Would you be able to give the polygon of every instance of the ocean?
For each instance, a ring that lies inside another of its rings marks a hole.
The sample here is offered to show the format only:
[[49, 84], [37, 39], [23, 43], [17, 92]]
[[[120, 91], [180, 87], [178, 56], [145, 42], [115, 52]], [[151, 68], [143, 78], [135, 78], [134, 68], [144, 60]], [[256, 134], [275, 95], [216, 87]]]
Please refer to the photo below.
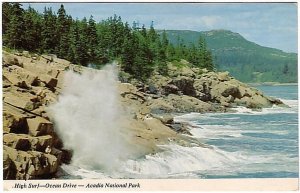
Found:
[[185, 147], [170, 143], [171, 144], [161, 146], [165, 151], [154, 154], [148, 155], [137, 160], [124, 160], [124, 164], [117, 170], [109, 172], [105, 172], [88, 168], [82, 168], [75, 165], [64, 165], [63, 168], [69, 175], [62, 178], [205, 178], [209, 179], [214, 178], [288, 178], [299, 177], [298, 132], [298, 90], [297, 85], [281, 85], [277, 86], [256, 86], [259, 90], [263, 91], [266, 95], [281, 99], [289, 108], [275, 106], [258, 111], [254, 111], [243, 107], [237, 107], [235, 113], [204, 113], [206, 114], [192, 113], [175, 117], [175, 122], [189, 122], [192, 126], [190, 132], [201, 142], [209, 146], [206, 148], [194, 146], [189, 147]]

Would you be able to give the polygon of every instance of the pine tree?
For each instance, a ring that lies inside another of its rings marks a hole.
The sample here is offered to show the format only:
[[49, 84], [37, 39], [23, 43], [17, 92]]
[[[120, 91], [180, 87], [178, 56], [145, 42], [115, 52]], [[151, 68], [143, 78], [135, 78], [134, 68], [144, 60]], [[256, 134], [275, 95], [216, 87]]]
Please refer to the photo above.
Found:
[[69, 35], [70, 25], [68, 17], [64, 8], [63, 4], [61, 4], [61, 6], [58, 11], [57, 24], [57, 36], [59, 44], [56, 51], [59, 57], [66, 58], [69, 48]]
[[197, 46], [198, 52], [197, 57], [197, 61], [195, 65], [202, 68], [206, 68], [206, 69], [211, 71], [214, 70], [213, 60], [212, 59], [212, 55], [210, 51], [207, 48], [205, 39], [201, 36], [200, 35], [198, 42], [198, 48]]
[[8, 8], [10, 13], [9, 16], [11, 18], [4, 18], [7, 19], [8, 23], [5, 27], [5, 32], [4, 41], [6, 45], [10, 47], [15, 49], [18, 48], [22, 48], [23, 35], [24, 27], [24, 23], [23, 18], [24, 10], [20, 7], [23, 6], [19, 3], [11, 3], [11, 5], [10, 9], [8, 4], [6, 8]]
[[25, 29], [23, 33], [23, 43], [22, 47], [27, 50], [32, 51], [39, 51], [41, 46], [41, 35], [42, 23], [41, 16], [38, 14], [39, 13], [29, 6], [28, 10], [25, 11], [24, 16], [24, 27]]
[[45, 7], [43, 16], [42, 31], [41, 33], [42, 37], [42, 50], [43, 52], [52, 53], [56, 50], [56, 47], [58, 44], [56, 25], [56, 15], [54, 15], [51, 8], [47, 8]]
[[[2, 31], [3, 35], [5, 35], [8, 28], [8, 27], [10, 20], [12, 12], [12, 3], [7, 2], [3, 2], [2, 7]], [[2, 43], [6, 44], [6, 43], [3, 38], [3, 40], [4, 42]]]
[[97, 57], [98, 53], [97, 48], [98, 44], [98, 40], [96, 26], [95, 22], [93, 18], [93, 16], [91, 16], [88, 23], [87, 32], [87, 39], [89, 54], [92, 61], [95, 61]]

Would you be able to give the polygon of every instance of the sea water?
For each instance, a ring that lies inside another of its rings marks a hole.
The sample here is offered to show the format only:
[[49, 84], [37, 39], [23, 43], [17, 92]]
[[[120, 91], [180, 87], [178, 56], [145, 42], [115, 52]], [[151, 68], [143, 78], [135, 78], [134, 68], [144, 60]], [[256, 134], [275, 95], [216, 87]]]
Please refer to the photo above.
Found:
[[189, 114], [177, 118], [177, 121], [186, 121], [192, 123], [195, 127], [191, 128], [191, 133], [196, 137], [200, 139], [205, 143], [210, 145], [228, 155], [234, 156], [236, 158], [228, 165], [225, 164], [223, 169], [219, 168], [213, 171], [209, 170], [203, 171], [199, 171], [199, 176], [206, 178], [273, 178], [298, 177], [298, 165], [299, 161], [298, 154], [298, 91], [296, 85], [282, 85], [280, 86], [258, 86], [257, 88], [262, 91], [267, 95], [281, 99], [289, 108], [275, 106], [258, 111], [253, 111], [249, 109], [240, 107], [236, 108], [237, 112], [232, 113]]
[[281, 99], [290, 108], [275, 106], [258, 111], [253, 111], [244, 107], [237, 107], [235, 113], [207, 113], [203, 114], [195, 113], [186, 114], [175, 118], [176, 122], [189, 122], [192, 126], [190, 131], [194, 138], [207, 145], [205, 148], [196, 146], [184, 147], [172, 143], [160, 146], [163, 151], [155, 154], [150, 154], [138, 159], [133, 159], [124, 160], [120, 167], [116, 170], [112, 171], [104, 171], [100, 169], [84, 168], [74, 164], [62, 166], [68, 174], [68, 178], [277, 178], [298, 177], [298, 165], [299, 161], [298, 154], [298, 93], [297, 86], [286, 85], [284, 86], [258, 86], [257, 88], [261, 90], [267, 95]]

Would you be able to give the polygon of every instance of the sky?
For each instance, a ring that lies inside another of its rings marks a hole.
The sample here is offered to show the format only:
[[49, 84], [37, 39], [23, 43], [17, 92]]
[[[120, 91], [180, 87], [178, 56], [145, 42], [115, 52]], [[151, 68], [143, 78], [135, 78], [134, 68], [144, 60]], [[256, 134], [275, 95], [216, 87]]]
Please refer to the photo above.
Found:
[[[248, 40], [256, 43], [260, 45], [280, 49], [287, 52], [297, 52], [297, 36], [298, 32], [297, 21], [297, 3], [63, 3], [67, 13], [74, 18], [82, 19], [85, 15], [88, 19], [92, 14], [97, 23], [115, 14], [121, 17], [124, 22], [126, 21], [130, 24], [137, 20], [140, 24], [144, 24], [148, 28], [153, 20], [155, 29], [162, 29], [204, 31], [219, 29], [224, 29], [239, 33]], [[57, 12], [61, 3], [30, 3], [31, 7], [42, 13], [45, 7], [52, 7], [53, 11]], [[29, 3], [23, 3], [23, 8], [28, 8]]]

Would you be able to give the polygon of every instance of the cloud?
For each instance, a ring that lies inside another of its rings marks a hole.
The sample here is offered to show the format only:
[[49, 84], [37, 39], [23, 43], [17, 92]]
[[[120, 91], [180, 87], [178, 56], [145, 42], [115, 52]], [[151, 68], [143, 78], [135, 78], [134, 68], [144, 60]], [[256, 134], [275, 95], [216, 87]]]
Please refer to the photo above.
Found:
[[211, 28], [214, 27], [221, 22], [222, 18], [219, 16], [203, 16], [201, 17], [200, 18], [201, 22], [207, 27]]

